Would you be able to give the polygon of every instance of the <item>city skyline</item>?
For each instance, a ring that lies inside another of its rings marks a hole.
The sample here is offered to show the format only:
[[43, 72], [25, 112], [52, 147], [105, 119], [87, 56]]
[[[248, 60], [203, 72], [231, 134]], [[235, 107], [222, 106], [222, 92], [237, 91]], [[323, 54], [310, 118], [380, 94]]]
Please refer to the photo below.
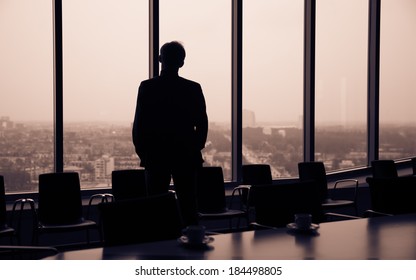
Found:
[[[96, 188], [109, 187], [111, 183], [111, 174], [112, 170], [139, 168], [139, 159], [135, 152], [131, 137], [131, 125], [118, 125], [101, 122], [99, 123], [68, 123], [64, 133], [64, 170], [80, 173], [82, 188]], [[10, 118], [0, 117], [0, 173], [5, 175], [7, 192], [36, 191], [38, 174], [54, 171], [53, 128], [52, 123], [19, 123]], [[271, 167], [273, 178], [297, 177], [297, 163], [303, 161], [303, 151], [302, 128], [294, 126], [259, 126], [243, 127], [242, 149], [243, 163], [268, 163]], [[367, 158], [366, 129], [341, 129], [337, 126], [324, 129], [317, 128], [315, 154], [315, 160], [324, 162], [328, 172], [366, 166]], [[213, 125], [209, 133], [205, 148], [203, 150], [204, 166], [222, 166], [226, 182], [231, 180], [231, 146], [229, 126]], [[416, 153], [414, 138], [416, 134], [416, 126], [410, 127], [398, 126], [380, 130], [380, 145], [379, 154], [380, 158], [401, 159], [412, 156]]]

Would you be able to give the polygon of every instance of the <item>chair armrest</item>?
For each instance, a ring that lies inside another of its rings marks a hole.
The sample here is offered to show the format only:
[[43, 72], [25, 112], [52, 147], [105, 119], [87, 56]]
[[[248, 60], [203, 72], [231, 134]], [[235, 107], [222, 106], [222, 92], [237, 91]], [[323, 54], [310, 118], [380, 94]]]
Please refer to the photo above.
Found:
[[334, 187], [333, 189], [335, 190], [338, 184], [347, 183], [353, 183], [355, 184], [354, 191], [354, 199], [353, 197], [354, 203], [357, 203], [358, 189], [358, 180], [356, 179], [343, 179], [341, 180], [337, 180], [334, 185]]
[[250, 189], [252, 185], [240, 185], [236, 187], [235, 187], [232, 192], [232, 196], [233, 194], [234, 196], [235, 192], [239, 192], [239, 196], [242, 190], [250, 190]]
[[[240, 185], [236, 187], [232, 190], [232, 191], [229, 208], [232, 209], [233, 199], [237, 194], [240, 200], [240, 205], [242, 206], [246, 204], [247, 202], [244, 201], [243, 195], [242, 191], [243, 192], [245, 189], [248, 193], [252, 185]], [[248, 198], [247, 196], [247, 200], [248, 202]], [[243, 208], [241, 207], [240, 207], [241, 209]], [[244, 209], [247, 210], [249, 209]]]
[[[21, 227], [22, 213], [25, 208], [25, 205], [28, 204], [29, 208], [32, 213], [33, 221], [34, 228], [37, 227], [38, 221], [36, 209], [35, 202], [33, 199], [29, 198], [22, 198], [14, 201], [14, 202], [11, 215], [11, 226], [15, 218], [16, 212], [18, 212], [18, 217], [17, 221], [16, 230], [19, 234]], [[18, 206], [20, 206], [19, 210]]]
[[19, 204], [20, 206], [20, 211], [24, 210], [25, 205], [27, 204], [29, 205], [31, 210], [36, 210], [35, 203], [33, 199], [29, 198], [23, 198], [15, 200], [13, 205], [12, 212], [13, 215], [13, 212], [17, 211], [16, 209]]
[[94, 200], [100, 200], [101, 203], [105, 203], [112, 202], [114, 201], [114, 197], [112, 194], [108, 193], [98, 193], [100, 194], [95, 194], [90, 196], [87, 211], [87, 217], [85, 218], [89, 219], [90, 217], [90, 207], [94, 204], [92, 204]]
[[91, 206], [94, 200], [98, 199], [101, 200], [101, 203], [108, 203], [110, 201], [114, 201], [114, 196], [112, 194], [108, 193], [98, 193], [100, 194], [95, 194], [90, 196], [89, 201], [88, 207], [89, 206]]
[[353, 183], [355, 184], [355, 188], [358, 188], [358, 180], [356, 179], [341, 179], [343, 180], [338, 180], [335, 182], [334, 189], [336, 188], [338, 184], [347, 183]]

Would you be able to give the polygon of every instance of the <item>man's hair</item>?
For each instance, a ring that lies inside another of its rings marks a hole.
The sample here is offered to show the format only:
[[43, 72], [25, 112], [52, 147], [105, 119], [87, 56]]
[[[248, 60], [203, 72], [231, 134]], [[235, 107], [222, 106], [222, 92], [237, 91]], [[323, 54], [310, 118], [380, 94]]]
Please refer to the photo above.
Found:
[[161, 47], [160, 52], [160, 58], [161, 62], [168, 66], [175, 67], [179, 68], [183, 66], [184, 60], [186, 55], [185, 50], [182, 44], [176, 41], [166, 43]]

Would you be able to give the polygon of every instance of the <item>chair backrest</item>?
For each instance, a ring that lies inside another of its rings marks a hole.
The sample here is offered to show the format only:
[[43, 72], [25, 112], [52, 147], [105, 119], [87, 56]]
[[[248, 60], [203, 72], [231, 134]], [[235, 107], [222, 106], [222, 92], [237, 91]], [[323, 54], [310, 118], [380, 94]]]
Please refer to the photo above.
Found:
[[371, 204], [372, 210], [389, 214], [393, 214], [416, 213], [416, 177], [399, 177], [379, 178], [369, 177], [365, 179], [369, 185], [370, 190]]
[[308, 181], [312, 180], [316, 181], [317, 184], [319, 188], [320, 198], [321, 196], [321, 201], [324, 201], [328, 196], [328, 186], [325, 167], [323, 162], [317, 161], [313, 162], [302, 162], [298, 163], [298, 167], [299, 177], [301, 181]]
[[246, 185], [267, 184], [272, 184], [272, 177], [270, 165], [266, 164], [246, 164], [242, 166], [242, 183]]
[[307, 213], [311, 214], [314, 223], [320, 223], [323, 219], [323, 213], [322, 206], [318, 191], [319, 187], [315, 181], [301, 181], [293, 182], [280, 184], [266, 185], [255, 185], [250, 188], [250, 201], [254, 209], [255, 222], [268, 226], [281, 227], [285, 226], [289, 223], [294, 221], [294, 215], [298, 213]]
[[398, 177], [397, 169], [394, 160], [375, 160], [371, 162], [371, 166], [372, 174], [374, 178]]
[[198, 211], [202, 213], [218, 213], [222, 212], [226, 210], [226, 202], [224, 181], [223, 172], [222, 168], [218, 166], [211, 166], [207, 167], [202, 167], [197, 176], [197, 195]]
[[63, 172], [61, 173], [47, 173], [39, 175], [39, 188], [38, 211], [38, 218], [41, 223], [48, 224], [65, 224], [78, 223], [83, 219], [82, 208], [82, 204], [79, 175], [75, 172]]
[[136, 198], [143, 197], [147, 195], [147, 191], [145, 177], [145, 169], [127, 169], [125, 170], [116, 170], [112, 171], [112, 193], [115, 200], [130, 199]]
[[182, 222], [175, 195], [174, 193], [166, 193], [164, 194], [144, 197], [127, 200], [121, 200], [108, 203], [102, 203], [98, 205], [102, 226], [104, 242], [106, 246], [147, 242], [179, 238], [181, 234], [182, 228]]
[[7, 222], [6, 209], [5, 187], [4, 184], [4, 178], [1, 174], [0, 176], [0, 229], [5, 226], [6, 226]]

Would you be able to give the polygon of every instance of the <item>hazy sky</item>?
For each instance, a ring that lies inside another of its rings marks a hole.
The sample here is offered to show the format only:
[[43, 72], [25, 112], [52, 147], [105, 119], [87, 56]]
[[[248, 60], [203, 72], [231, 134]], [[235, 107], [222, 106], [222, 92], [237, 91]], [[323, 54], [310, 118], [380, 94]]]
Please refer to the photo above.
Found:
[[[64, 78], [64, 121], [132, 121], [139, 82], [148, 77], [148, 0], [63, 0]], [[303, 0], [244, 0], [243, 107], [255, 112], [258, 121], [297, 121], [302, 114], [303, 34]], [[0, 116], [9, 116], [14, 120], [52, 120], [53, 96], [52, 0], [0, 0]], [[332, 122], [343, 124], [366, 121], [368, 2], [363, 0], [317, 0], [316, 76], [316, 119], [318, 123]], [[205, 93], [210, 121], [230, 121], [231, 110], [231, 2], [224, 0], [199, 1], [193, 0], [160, 0], [160, 43], [173, 40], [182, 41], [187, 51], [187, 57], [180, 75], [200, 82]], [[416, 113], [413, 109], [416, 94], [416, 41], [416, 0], [382, 0], [381, 72], [381, 121], [413, 122]]]

